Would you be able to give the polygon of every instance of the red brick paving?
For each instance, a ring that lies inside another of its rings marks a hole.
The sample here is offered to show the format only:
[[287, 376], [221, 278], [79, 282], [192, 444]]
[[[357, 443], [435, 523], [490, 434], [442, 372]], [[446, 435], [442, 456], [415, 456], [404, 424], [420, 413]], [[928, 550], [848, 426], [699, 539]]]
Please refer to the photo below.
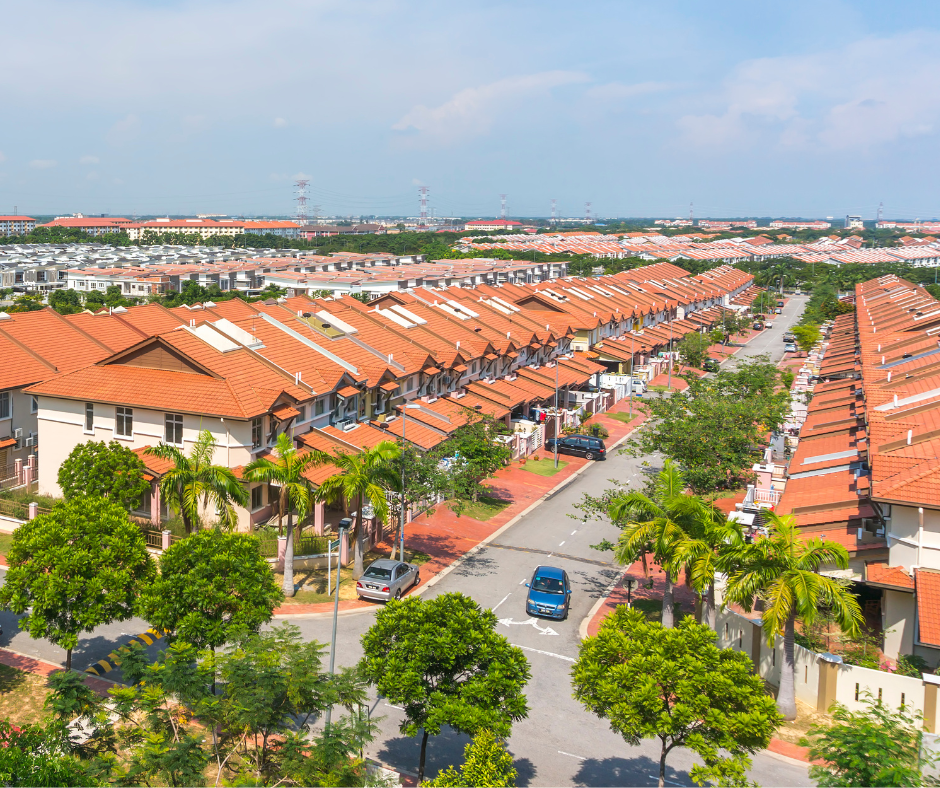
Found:
[[[56, 672], [63, 670], [61, 666], [14, 652], [9, 650], [0, 648], [0, 664], [8, 666], [26, 672], [46, 677]], [[90, 676], [85, 676], [85, 683], [96, 692], [105, 697], [108, 693], [108, 689], [114, 685], [110, 682]]]
[[[545, 477], [528, 471], [517, 461], [499, 470], [486, 484], [488, 494], [513, 503], [485, 522], [463, 515], [459, 517], [445, 505], [436, 506], [432, 514], [422, 514], [406, 527], [406, 541], [408, 550], [417, 550], [432, 557], [421, 568], [421, 581], [424, 585], [434, 576], [528, 508], [539, 499], [569, 479], [590, 462], [580, 457], [564, 456], [562, 460], [568, 464], [553, 476]], [[634, 419], [627, 424], [609, 417], [610, 413], [629, 413], [629, 399], [624, 399], [614, 405], [607, 413], [594, 415], [587, 423], [600, 423], [609, 431], [609, 437], [605, 441], [609, 450], [645, 421], [646, 415], [641, 399], [635, 399], [633, 405]], [[333, 602], [312, 604], [285, 604], [273, 612], [277, 616], [333, 612]], [[340, 601], [340, 610], [374, 607], [374, 602]], [[378, 549], [391, 550], [390, 542], [377, 544]], [[543, 458], [552, 457], [551, 452], [536, 452]]]

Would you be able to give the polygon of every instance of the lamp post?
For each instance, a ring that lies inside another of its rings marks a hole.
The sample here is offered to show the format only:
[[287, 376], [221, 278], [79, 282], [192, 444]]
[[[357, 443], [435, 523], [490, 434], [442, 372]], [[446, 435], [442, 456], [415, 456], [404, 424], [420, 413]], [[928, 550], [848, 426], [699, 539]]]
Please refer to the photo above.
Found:
[[[340, 587], [341, 572], [340, 562], [338, 562], [335, 591], [331, 646], [330, 653], [329, 674], [333, 676], [335, 668], [335, 660], [338, 616], [339, 586]], [[351, 526], [352, 522], [351, 518], [342, 518], [338, 524], [338, 530], [340, 545], [339, 550], [341, 556], [342, 548], [342, 541], [345, 534]], [[331, 716], [332, 706], [328, 706], [326, 711], [325, 720], [325, 725], [328, 730], [331, 720]], [[356, 515], [361, 517], [361, 513]]]
[[[404, 454], [406, 447], [406, 409], [420, 409], [420, 406], [413, 404], [402, 404], [402, 450], [401, 473], [400, 514], [399, 555], [399, 560], [404, 561], [404, 548], [405, 512], [405, 469]], [[387, 431], [390, 427], [389, 422], [384, 422], [380, 426]]]
[[668, 379], [667, 390], [671, 392], [672, 361], [672, 353], [671, 349], [673, 336], [672, 331], [672, 321], [671, 312], [668, 313], [669, 319], [669, 342], [668, 349], [669, 347], [668, 368]]
[[629, 400], [629, 415], [632, 420], [633, 404], [633, 397], [634, 373], [634, 333], [632, 328], [630, 333], [631, 337], [631, 354], [630, 377]]
[[557, 470], [559, 464], [558, 447], [559, 434], [560, 430], [558, 392], [559, 394], [559, 358], [555, 358], [555, 398], [554, 402], [555, 408], [555, 424], [554, 447], [554, 466]]
[[624, 583], [627, 590], [628, 602], [628, 607], [632, 607], [632, 591], [638, 586], [638, 581], [631, 577], [627, 577]]

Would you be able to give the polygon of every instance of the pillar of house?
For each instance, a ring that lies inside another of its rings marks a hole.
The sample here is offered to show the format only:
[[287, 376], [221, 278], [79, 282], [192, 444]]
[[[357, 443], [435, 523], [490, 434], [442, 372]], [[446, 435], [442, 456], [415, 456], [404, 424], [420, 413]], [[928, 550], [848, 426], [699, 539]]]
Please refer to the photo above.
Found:
[[34, 477], [35, 475], [35, 470], [37, 466], [37, 458], [36, 454], [29, 454], [28, 457], [28, 463], [27, 463], [30, 468], [34, 469]]
[[414, 511], [412, 507], [408, 506], [405, 511], [405, 524], [411, 523], [414, 518]]
[[279, 536], [277, 542], [277, 552], [276, 567], [277, 571], [283, 572], [285, 564], [287, 544], [287, 536]]
[[33, 470], [31, 466], [27, 465], [23, 470], [23, 483], [28, 489], [32, 482], [33, 478]]
[[28, 504], [28, 520], [32, 520], [38, 516], [38, 503], [32, 502]]
[[924, 698], [923, 719], [924, 729], [930, 733], [936, 733], [938, 729], [938, 687], [940, 687], [940, 676], [925, 673], [923, 677], [924, 689], [925, 693]]
[[339, 551], [339, 560], [341, 566], [347, 566], [350, 561], [350, 541], [347, 531], [344, 538], [340, 538]]
[[843, 660], [840, 656], [827, 653], [819, 654], [819, 673], [817, 697], [817, 710], [826, 713], [836, 700], [836, 693], [840, 666]]
[[751, 647], [751, 660], [753, 664], [754, 672], [760, 675], [760, 666], [762, 645], [765, 641], [765, 637], [761, 620], [752, 620]]
[[315, 502], [313, 507], [314, 523], [315, 532], [317, 536], [323, 536], [324, 531], [326, 504], [323, 502]]
[[14, 472], [17, 484], [23, 483], [23, 463], [22, 459], [14, 459]]
[[163, 530], [161, 533], [161, 547], [164, 552], [168, 550], [170, 546], [171, 542], [171, 531], [167, 530]]
[[159, 526], [161, 522], [161, 498], [159, 485], [155, 484], [152, 489], [151, 494], [151, 504], [150, 511], [151, 523], [156, 526]]

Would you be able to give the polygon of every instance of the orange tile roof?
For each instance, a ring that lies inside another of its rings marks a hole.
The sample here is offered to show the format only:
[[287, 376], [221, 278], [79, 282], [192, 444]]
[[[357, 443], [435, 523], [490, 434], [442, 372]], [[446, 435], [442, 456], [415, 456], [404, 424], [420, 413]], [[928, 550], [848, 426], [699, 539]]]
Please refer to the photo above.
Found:
[[918, 568], [915, 572], [915, 580], [918, 621], [919, 640], [927, 645], [940, 646], [940, 571]]
[[915, 586], [914, 578], [901, 567], [895, 566], [890, 566], [885, 562], [868, 562], [865, 566], [865, 580], [870, 583], [914, 590]]

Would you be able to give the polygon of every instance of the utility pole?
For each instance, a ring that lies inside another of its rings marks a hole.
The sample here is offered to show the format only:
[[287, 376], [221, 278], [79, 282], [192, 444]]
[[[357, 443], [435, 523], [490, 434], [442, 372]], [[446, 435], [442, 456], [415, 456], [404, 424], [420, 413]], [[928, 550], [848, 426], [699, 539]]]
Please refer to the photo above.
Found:
[[501, 201], [501, 205], [500, 220], [505, 221], [507, 217], [507, 194], [500, 194]]
[[302, 226], [306, 226], [308, 222], [307, 203], [307, 187], [309, 183], [309, 179], [297, 179], [295, 183], [297, 198], [296, 196], [297, 208], [296, 216], [298, 223]]
[[[335, 591], [331, 646], [330, 653], [329, 675], [333, 677], [335, 670], [335, 662], [337, 631], [339, 594], [341, 574], [341, 561], [338, 560]], [[351, 518], [342, 518], [338, 524], [339, 550], [340, 557], [342, 553], [342, 541], [352, 522]], [[326, 710], [325, 719], [325, 726], [328, 731], [331, 720], [331, 716], [332, 706], [328, 706]], [[362, 517], [361, 510], [357, 515], [361, 523]]]
[[428, 213], [427, 208], [427, 200], [428, 188], [424, 186], [419, 187], [420, 201], [420, 222], [421, 226], [427, 226]]
[[553, 197], [551, 200], [551, 225], [553, 229], [556, 227], [557, 220], [556, 207], [557, 200]]

